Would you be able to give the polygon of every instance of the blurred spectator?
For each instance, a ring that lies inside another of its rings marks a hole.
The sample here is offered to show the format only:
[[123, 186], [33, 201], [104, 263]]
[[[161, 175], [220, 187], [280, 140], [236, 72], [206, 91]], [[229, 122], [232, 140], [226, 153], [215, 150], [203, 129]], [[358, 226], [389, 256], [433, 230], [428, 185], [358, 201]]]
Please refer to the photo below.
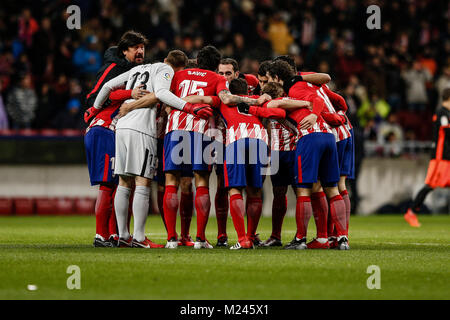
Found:
[[376, 124], [380, 123], [384, 119], [386, 118], [390, 111], [390, 107], [388, 103], [377, 95], [373, 94], [370, 99], [364, 100], [357, 113], [361, 126], [366, 127], [372, 120]]
[[34, 120], [38, 101], [36, 93], [33, 88], [30, 74], [23, 74], [19, 76], [18, 85], [14, 86], [8, 96], [7, 105], [7, 110], [12, 121], [12, 127], [16, 129], [27, 129], [31, 128], [32, 121]]
[[83, 74], [88, 74], [93, 76], [97, 73], [100, 68], [102, 64], [102, 58], [100, 52], [96, 49], [97, 39], [96, 35], [89, 35], [86, 39], [85, 44], [76, 49], [73, 56], [73, 63], [76, 68]]
[[405, 82], [406, 86], [406, 98], [408, 105], [409, 110], [414, 111], [424, 111], [426, 108], [428, 100], [426, 88], [426, 83], [432, 79], [431, 75], [429, 71], [423, 67], [421, 63], [416, 60], [409, 68], [402, 73], [402, 76]]
[[378, 143], [385, 146], [385, 154], [392, 156], [399, 156], [402, 152], [402, 144], [404, 137], [403, 130], [397, 121], [396, 113], [390, 113], [386, 120], [381, 123], [378, 127], [378, 135], [377, 139]]
[[[0, 94], [0, 130], [2, 130], [9, 129], [9, 125], [8, 118], [3, 100], [3, 96]], [[0, 93], [2, 92], [2, 82], [0, 78]]]
[[293, 38], [290, 33], [286, 23], [281, 16], [280, 12], [276, 12], [272, 17], [269, 23], [268, 34], [269, 39], [272, 44], [272, 48], [275, 55], [284, 55], [288, 53], [289, 46], [293, 43]]
[[449, 64], [444, 67], [442, 75], [437, 79], [436, 84], [436, 88], [438, 92], [438, 103], [437, 105], [438, 107], [442, 105], [442, 96], [444, 89], [449, 88], [450, 88], [450, 64]]
[[18, 21], [18, 36], [21, 42], [27, 46], [27, 47], [31, 47], [31, 46], [33, 42], [33, 35], [39, 30], [39, 26], [37, 22], [32, 16], [31, 10], [27, 8], [23, 9], [22, 14], [19, 18]]

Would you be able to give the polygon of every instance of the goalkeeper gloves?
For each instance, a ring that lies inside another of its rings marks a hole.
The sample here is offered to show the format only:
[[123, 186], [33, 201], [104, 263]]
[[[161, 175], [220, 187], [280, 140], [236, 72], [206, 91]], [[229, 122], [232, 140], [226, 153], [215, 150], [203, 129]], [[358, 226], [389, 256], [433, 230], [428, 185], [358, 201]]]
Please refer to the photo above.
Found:
[[102, 110], [94, 107], [91, 107], [85, 111], [84, 116], [84, 120], [87, 124], [88, 123]]
[[210, 106], [206, 104], [192, 104], [188, 102], [188, 104], [187, 102], [182, 110], [183, 111], [192, 114], [202, 119], [207, 119], [213, 115], [213, 112]]

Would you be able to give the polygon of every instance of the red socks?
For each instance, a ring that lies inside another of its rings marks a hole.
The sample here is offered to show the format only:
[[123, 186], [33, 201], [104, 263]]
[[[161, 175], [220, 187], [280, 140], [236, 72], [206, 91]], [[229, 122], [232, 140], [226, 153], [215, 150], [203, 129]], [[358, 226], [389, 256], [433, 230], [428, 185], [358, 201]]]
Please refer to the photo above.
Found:
[[205, 231], [209, 216], [211, 203], [210, 204], [209, 188], [202, 186], [196, 188], [195, 202], [195, 206], [197, 214], [197, 237], [203, 241], [206, 239], [205, 235]]
[[247, 197], [247, 234], [248, 238], [253, 239], [254, 239], [259, 221], [261, 216], [262, 210], [262, 199], [257, 197]]
[[[96, 223], [96, 234], [100, 235], [106, 240], [108, 239], [110, 234], [109, 231], [109, 225], [110, 217], [114, 214], [112, 209], [114, 188], [109, 187], [101, 184], [98, 194], [95, 207]], [[115, 222], [115, 218], [113, 216], [114, 220]]]
[[306, 237], [307, 233], [308, 224], [312, 214], [312, 208], [311, 201], [310, 197], [306, 196], [297, 196], [296, 211], [296, 218], [297, 230], [296, 237], [299, 239]]
[[228, 197], [228, 193], [226, 189], [224, 188], [218, 188], [215, 197], [215, 204], [216, 216], [218, 228], [218, 238], [223, 236], [227, 236], [226, 230], [227, 224], [227, 219], [229, 207]]
[[230, 197], [230, 213], [232, 217], [233, 223], [238, 236], [238, 241], [244, 241], [246, 238], [245, 228], [244, 215], [245, 214], [244, 207], [244, 203], [243, 198], [241, 194], [235, 194], [231, 196]]
[[344, 201], [346, 209], [346, 231], [348, 235], [349, 223], [350, 216], [351, 210], [351, 204], [347, 190], [343, 190], [341, 193], [341, 195]]
[[168, 235], [168, 241], [172, 238], [177, 238], [176, 229], [176, 218], [179, 204], [177, 192], [177, 187], [169, 185], [165, 187], [165, 191], [164, 196], [163, 203], [164, 221], [165, 219]]
[[316, 238], [327, 238], [327, 231], [328, 209], [328, 202], [326, 196], [324, 192], [316, 192], [311, 195], [311, 201], [317, 232]]
[[272, 207], [272, 232], [271, 237], [274, 238], [281, 240], [281, 231], [283, 222], [287, 209], [287, 198], [285, 194], [283, 193], [275, 193], [274, 196]]
[[347, 222], [346, 221], [346, 210], [345, 203], [340, 194], [330, 199], [330, 214], [336, 229], [338, 237], [339, 236], [347, 236], [346, 227]]
[[189, 231], [192, 217], [193, 213], [193, 193], [191, 192], [187, 193], [181, 192], [180, 207], [181, 229], [181, 237], [188, 237], [189, 235]]

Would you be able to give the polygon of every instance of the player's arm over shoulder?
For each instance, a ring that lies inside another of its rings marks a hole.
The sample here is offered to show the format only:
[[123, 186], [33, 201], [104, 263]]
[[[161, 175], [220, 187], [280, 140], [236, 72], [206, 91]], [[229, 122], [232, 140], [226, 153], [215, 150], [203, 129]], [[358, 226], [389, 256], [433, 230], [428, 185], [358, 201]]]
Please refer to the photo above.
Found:
[[94, 104], [95, 109], [100, 109], [104, 103], [108, 98], [111, 92], [115, 90], [122, 89], [124, 89], [130, 73], [130, 71], [128, 71], [110, 80], [106, 83], [103, 86], [96, 98]]
[[184, 96], [183, 100], [192, 104], [207, 104], [217, 109], [220, 105], [220, 98], [216, 96], [204, 96], [196, 95], [193, 95], [185, 97]]
[[284, 97], [286, 98], [276, 99], [272, 100], [267, 103], [267, 108], [278, 108], [290, 110], [301, 108], [311, 108], [312, 105], [311, 102], [302, 100], [287, 98], [289, 97]]

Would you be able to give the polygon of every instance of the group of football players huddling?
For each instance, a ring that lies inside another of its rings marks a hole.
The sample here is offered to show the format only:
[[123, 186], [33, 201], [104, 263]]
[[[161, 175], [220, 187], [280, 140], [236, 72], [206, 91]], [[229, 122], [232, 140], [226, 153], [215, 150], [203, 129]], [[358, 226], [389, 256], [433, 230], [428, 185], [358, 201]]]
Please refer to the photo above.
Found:
[[[343, 97], [328, 88], [329, 75], [311, 72], [298, 72], [291, 56], [281, 56], [260, 63], [258, 75], [240, 74], [238, 64], [233, 58], [223, 58], [214, 46], [207, 45], [199, 51], [196, 59], [189, 60], [183, 51], [171, 50], [163, 62], [144, 64], [146, 38], [138, 33], [129, 30], [122, 37], [117, 47], [109, 48], [105, 54], [105, 64], [98, 73], [96, 85], [87, 96], [85, 144], [91, 184], [100, 186], [96, 204], [96, 232], [94, 247], [176, 248], [180, 246], [192, 246], [196, 249], [213, 249], [205, 234], [211, 207], [210, 190], [210, 174], [214, 168], [218, 179], [214, 202], [218, 230], [216, 247], [228, 247], [227, 220], [229, 211], [239, 240], [229, 249], [248, 249], [258, 247], [282, 247], [281, 235], [283, 220], [287, 210], [287, 193], [290, 185], [296, 196], [296, 217], [297, 233], [284, 249], [349, 249], [348, 238], [350, 202], [345, 183], [347, 178], [353, 178], [354, 164], [354, 148], [352, 127], [345, 114], [347, 106]], [[158, 205], [167, 233], [167, 244], [152, 243], [145, 235], [145, 224], [151, 206], [150, 187], [153, 180], [158, 182]], [[271, 180], [273, 193], [271, 236], [263, 242], [256, 233], [262, 212], [262, 190], [264, 179], [269, 176]], [[307, 226], [313, 214], [317, 230], [316, 238], [307, 243]], [[194, 242], [189, 232], [195, 206], [198, 233]], [[177, 211], [180, 211], [181, 233], [176, 232]], [[131, 214], [133, 218], [133, 236], [129, 230]]]

